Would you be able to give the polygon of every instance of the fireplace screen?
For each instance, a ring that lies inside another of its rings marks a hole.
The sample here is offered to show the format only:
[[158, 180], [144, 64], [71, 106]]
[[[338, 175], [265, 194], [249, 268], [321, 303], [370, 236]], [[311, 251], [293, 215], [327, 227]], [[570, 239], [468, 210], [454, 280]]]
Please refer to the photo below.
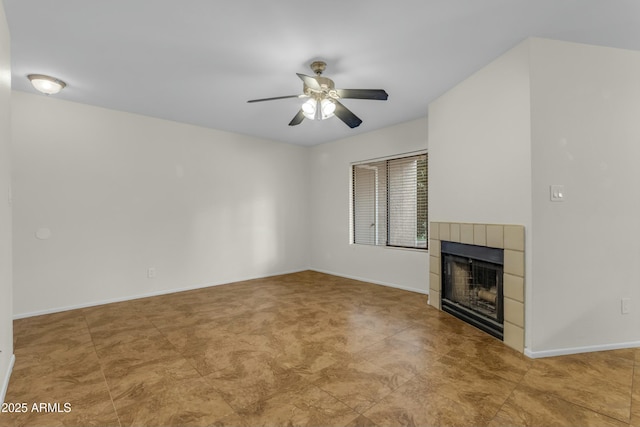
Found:
[[503, 298], [502, 291], [503, 269], [503, 251], [498, 249], [461, 244], [450, 242], [442, 242], [442, 261], [443, 275], [442, 309], [501, 339], [503, 335]]

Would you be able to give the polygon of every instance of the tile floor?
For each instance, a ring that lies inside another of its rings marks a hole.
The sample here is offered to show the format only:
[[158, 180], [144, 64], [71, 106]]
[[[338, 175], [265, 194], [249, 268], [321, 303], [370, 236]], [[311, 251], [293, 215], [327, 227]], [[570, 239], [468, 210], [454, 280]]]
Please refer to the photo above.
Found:
[[[310, 425], [315, 426], [483, 426], [523, 425], [618, 426], [640, 426], [640, 348], [535, 360], [531, 360], [451, 316], [426, 305], [427, 296], [312, 272], [305, 272], [24, 319], [15, 322], [15, 348], [16, 362], [6, 398], [7, 403], [28, 403], [28, 413], [0, 414], [1, 426], [170, 426], [260, 426]], [[42, 403], [71, 403], [70, 412], [31, 412], [32, 404]]]

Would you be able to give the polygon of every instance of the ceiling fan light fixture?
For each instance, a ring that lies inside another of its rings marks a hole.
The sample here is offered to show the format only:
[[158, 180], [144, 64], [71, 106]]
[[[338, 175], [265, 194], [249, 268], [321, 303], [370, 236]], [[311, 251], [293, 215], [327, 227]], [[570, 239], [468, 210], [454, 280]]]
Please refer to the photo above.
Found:
[[336, 106], [334, 102], [329, 99], [324, 99], [320, 100], [318, 99], [312, 98], [303, 103], [302, 108], [303, 113], [306, 118], [312, 120], [324, 120], [333, 117]]
[[323, 117], [322, 118], [323, 120], [328, 118], [333, 117], [336, 107], [335, 103], [330, 100], [325, 98], [321, 101], [322, 113]]
[[312, 98], [304, 102], [301, 108], [305, 117], [311, 120], [315, 119], [317, 101], [316, 100]]
[[45, 75], [41, 74], [29, 74], [27, 77], [30, 81], [34, 88], [40, 92], [45, 94], [50, 95], [59, 93], [62, 89], [66, 87], [66, 83], [63, 81], [50, 76]]
[[312, 76], [296, 73], [303, 83], [303, 93], [299, 95], [290, 95], [249, 100], [248, 103], [277, 100], [291, 98], [309, 98], [302, 105], [300, 109], [290, 122], [288, 126], [297, 126], [306, 118], [310, 120], [324, 120], [336, 116], [350, 128], [357, 128], [363, 121], [338, 100], [346, 99], [387, 100], [389, 96], [384, 89], [335, 89], [334, 81], [321, 75], [327, 65], [322, 61], [316, 61], [311, 64], [311, 68], [316, 75]]

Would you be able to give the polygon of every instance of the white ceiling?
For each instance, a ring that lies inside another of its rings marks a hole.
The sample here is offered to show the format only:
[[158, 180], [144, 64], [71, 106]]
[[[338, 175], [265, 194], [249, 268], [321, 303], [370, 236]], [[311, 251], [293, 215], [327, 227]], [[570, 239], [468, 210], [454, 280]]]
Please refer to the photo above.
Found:
[[[3, 0], [11, 33], [13, 88], [34, 93], [25, 75], [32, 73], [50, 74], [67, 82], [68, 86], [58, 98], [306, 146], [330, 141], [425, 116], [429, 102], [525, 38], [533, 36], [640, 50], [640, 1], [630, 0], [273, 0]], [[324, 75], [333, 79], [339, 88], [383, 88], [389, 93], [389, 101], [343, 100], [344, 104], [363, 120], [361, 127], [350, 129], [336, 118], [320, 122], [306, 120], [293, 128], [287, 125], [300, 108], [301, 101], [295, 98], [247, 105], [249, 99], [302, 93], [302, 83], [294, 73], [313, 74], [307, 65], [317, 58], [329, 63]]]

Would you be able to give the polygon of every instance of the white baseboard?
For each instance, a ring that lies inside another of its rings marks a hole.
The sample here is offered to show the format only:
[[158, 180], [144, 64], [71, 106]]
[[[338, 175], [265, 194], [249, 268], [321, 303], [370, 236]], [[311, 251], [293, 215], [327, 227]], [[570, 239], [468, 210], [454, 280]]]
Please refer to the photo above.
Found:
[[398, 285], [393, 283], [373, 280], [370, 279], [311, 268], [307, 268], [297, 270], [274, 273], [266, 276], [261, 276], [242, 278], [230, 281], [208, 283], [189, 286], [181, 288], [177, 288], [139, 294], [90, 302], [35, 311], [24, 313], [14, 314], [13, 319], [19, 319], [61, 312], [78, 309], [114, 303], [168, 294], [222, 285], [238, 282], [296, 273], [309, 270], [336, 276], [375, 284], [404, 290], [428, 295], [428, 290], [426, 290]]
[[239, 282], [276, 276], [310, 270], [306, 268], [305, 269], [269, 274], [266, 276], [261, 276], [242, 278], [235, 280], [194, 285], [181, 288], [177, 288], [139, 294], [90, 302], [79, 304], [29, 312], [26, 313], [14, 314], [13, 318], [14, 320], [42, 315], [55, 313], [78, 309], [126, 301], [144, 298], [175, 293], [199, 289], [216, 286]]
[[355, 280], [371, 283], [373, 284], [385, 286], [399, 289], [428, 295], [429, 294], [428, 290], [421, 289], [399, 285], [392, 283], [381, 281], [373, 280], [356, 276], [347, 275], [339, 273], [323, 270], [312, 268], [310, 270], [322, 273], [345, 278]]
[[575, 354], [592, 352], [614, 350], [632, 348], [640, 347], [640, 341], [633, 341], [635, 342], [630, 342], [609, 344], [590, 346], [566, 348], [538, 351], [532, 351], [528, 349], [525, 349], [524, 354], [531, 358], [541, 358], [558, 356]]
[[0, 404], [4, 403], [9, 384], [10, 379], [11, 375], [15, 362], [15, 356], [16, 355], [12, 354], [9, 361], [9, 365], [2, 384], [2, 388], [0, 390]]

